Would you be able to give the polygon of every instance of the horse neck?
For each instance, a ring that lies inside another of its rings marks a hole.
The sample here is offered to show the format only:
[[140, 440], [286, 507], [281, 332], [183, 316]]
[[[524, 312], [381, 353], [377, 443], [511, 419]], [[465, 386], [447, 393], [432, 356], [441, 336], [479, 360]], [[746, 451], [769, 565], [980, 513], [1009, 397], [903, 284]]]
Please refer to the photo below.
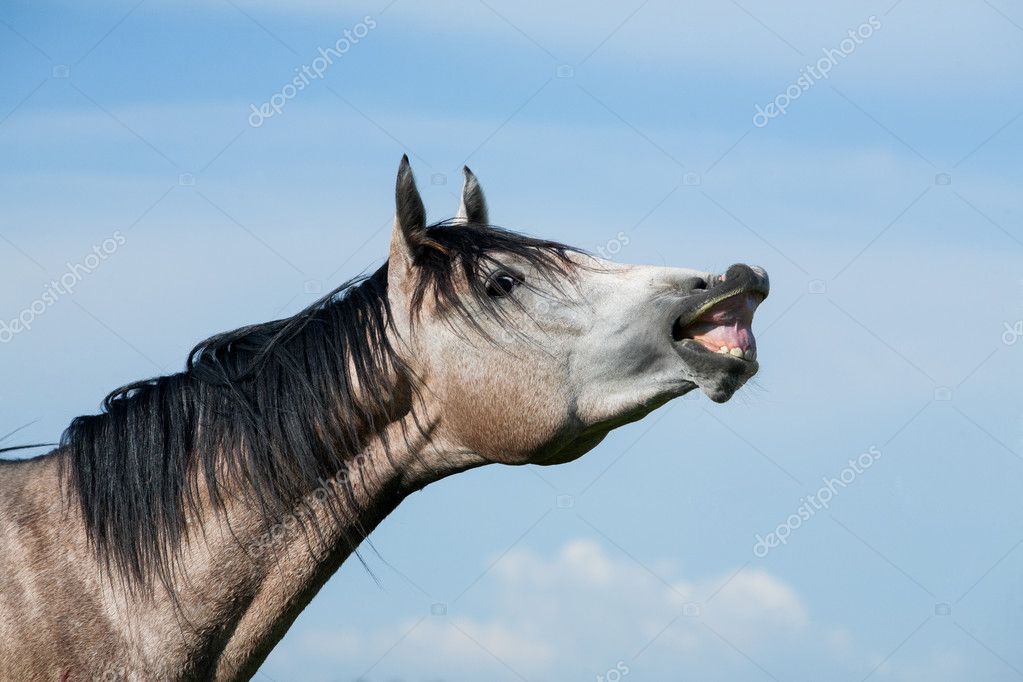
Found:
[[[16, 576], [36, 594], [51, 594], [31, 631], [13, 633], [30, 637], [36, 629], [46, 641], [64, 641], [68, 646], [44, 651], [26, 642], [7, 652], [0, 646], [0, 677], [25, 665], [21, 655], [31, 655], [33, 668], [84, 679], [114, 675], [118, 679], [246, 679], [252, 675], [302, 610], [360, 543], [407, 495], [444, 476], [484, 463], [475, 454], [450, 446], [436, 428], [443, 420], [435, 400], [426, 402], [368, 438], [361, 451], [345, 458], [346, 467], [295, 502], [290, 511], [268, 521], [251, 499], [233, 490], [223, 490], [224, 507], [214, 507], [200, 485], [198, 518], [190, 518], [169, 588], [157, 582], [151, 593], [125, 589], [117, 574], [108, 572], [92, 550], [76, 501], [52, 494], [62, 485], [59, 470], [68, 452], [17, 468], [24, 475], [7, 477], [9, 486], [19, 492], [9, 500], [0, 498], [0, 519], [12, 508], [28, 520], [13, 530], [15, 547], [23, 549], [10, 570], [30, 565], [34, 571]], [[82, 616], [74, 627], [63, 627], [70, 609]], [[10, 634], [0, 621], [0, 635]]]
[[[450, 448], [432, 438], [429, 425], [437, 420], [426, 415], [394, 423], [350, 461], [350, 466], [306, 495], [291, 512], [268, 528], [250, 506], [237, 502], [203, 520], [205, 536], [201, 533], [186, 545], [183, 554], [184, 575], [176, 589], [186, 638], [191, 640], [181, 672], [216, 670], [216, 679], [244, 678], [252, 674], [310, 600], [372, 530], [412, 492], [437, 479], [479, 464], [472, 454]], [[180, 633], [167, 631], [162, 637], [181, 637]]]

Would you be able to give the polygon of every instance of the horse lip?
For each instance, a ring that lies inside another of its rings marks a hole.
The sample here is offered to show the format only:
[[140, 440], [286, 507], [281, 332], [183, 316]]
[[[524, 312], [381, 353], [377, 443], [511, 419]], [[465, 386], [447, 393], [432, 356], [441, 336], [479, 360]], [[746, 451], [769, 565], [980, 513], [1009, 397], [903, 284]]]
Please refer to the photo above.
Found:
[[690, 381], [698, 387], [714, 402], [721, 403], [729, 399], [753, 376], [759, 371], [759, 364], [756, 359], [749, 361], [726, 354], [715, 353], [693, 339], [684, 339], [673, 346], [681, 359], [689, 368], [691, 376]]
[[700, 317], [719, 304], [734, 297], [746, 294], [756, 294], [760, 296], [760, 300], [757, 305], [767, 298], [769, 291], [769, 286], [763, 277], [755, 276], [744, 278], [724, 291], [718, 291], [718, 287], [708, 290], [705, 295], [691, 296], [686, 300], [684, 306], [689, 310], [684, 310], [674, 319], [674, 326], [684, 328], [696, 322]]

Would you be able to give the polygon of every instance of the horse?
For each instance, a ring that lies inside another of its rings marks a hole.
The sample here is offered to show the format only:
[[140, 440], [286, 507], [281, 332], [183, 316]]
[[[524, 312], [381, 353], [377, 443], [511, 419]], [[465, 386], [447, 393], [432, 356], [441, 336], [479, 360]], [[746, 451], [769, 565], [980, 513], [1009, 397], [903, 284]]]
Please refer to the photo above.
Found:
[[690, 269], [619, 264], [558, 242], [523, 235], [491, 224], [481, 184], [467, 167], [456, 217], [429, 225], [407, 156], [400, 161], [395, 190], [396, 206], [388, 259], [376, 272], [347, 282], [294, 316], [214, 335], [193, 348], [181, 372], [124, 385], [105, 398], [101, 413], [75, 418], [48, 455], [0, 462], [0, 680], [175, 679], [248, 680], [317, 592], [369, 534], [405, 497], [444, 477], [491, 463], [556, 465], [578, 459], [620, 427], [697, 388], [715, 402], [727, 401], [759, 368], [751, 326], [754, 311], [770, 292], [766, 271], [738, 263], [717, 274]]

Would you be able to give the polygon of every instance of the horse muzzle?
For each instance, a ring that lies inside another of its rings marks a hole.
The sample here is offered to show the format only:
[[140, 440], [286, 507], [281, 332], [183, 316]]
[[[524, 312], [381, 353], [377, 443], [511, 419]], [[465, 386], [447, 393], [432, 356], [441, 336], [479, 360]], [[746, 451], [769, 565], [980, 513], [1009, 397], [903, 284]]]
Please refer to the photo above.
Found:
[[705, 288], [695, 291], [684, 298], [671, 329], [673, 345], [695, 381], [713, 401], [724, 402], [758, 370], [756, 341], [752, 331], [753, 313], [769, 294], [769, 278], [763, 269], [740, 264], [732, 265], [724, 274], [709, 277]]

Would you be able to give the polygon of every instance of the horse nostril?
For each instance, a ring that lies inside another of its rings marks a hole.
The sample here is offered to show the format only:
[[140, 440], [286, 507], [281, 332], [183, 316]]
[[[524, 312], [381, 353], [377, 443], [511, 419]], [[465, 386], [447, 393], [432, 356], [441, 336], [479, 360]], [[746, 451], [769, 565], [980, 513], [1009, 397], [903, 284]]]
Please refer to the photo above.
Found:
[[705, 290], [707, 287], [707, 283], [705, 279], [701, 277], [691, 277], [681, 282], [680, 287], [682, 290], [688, 292], [698, 290]]

